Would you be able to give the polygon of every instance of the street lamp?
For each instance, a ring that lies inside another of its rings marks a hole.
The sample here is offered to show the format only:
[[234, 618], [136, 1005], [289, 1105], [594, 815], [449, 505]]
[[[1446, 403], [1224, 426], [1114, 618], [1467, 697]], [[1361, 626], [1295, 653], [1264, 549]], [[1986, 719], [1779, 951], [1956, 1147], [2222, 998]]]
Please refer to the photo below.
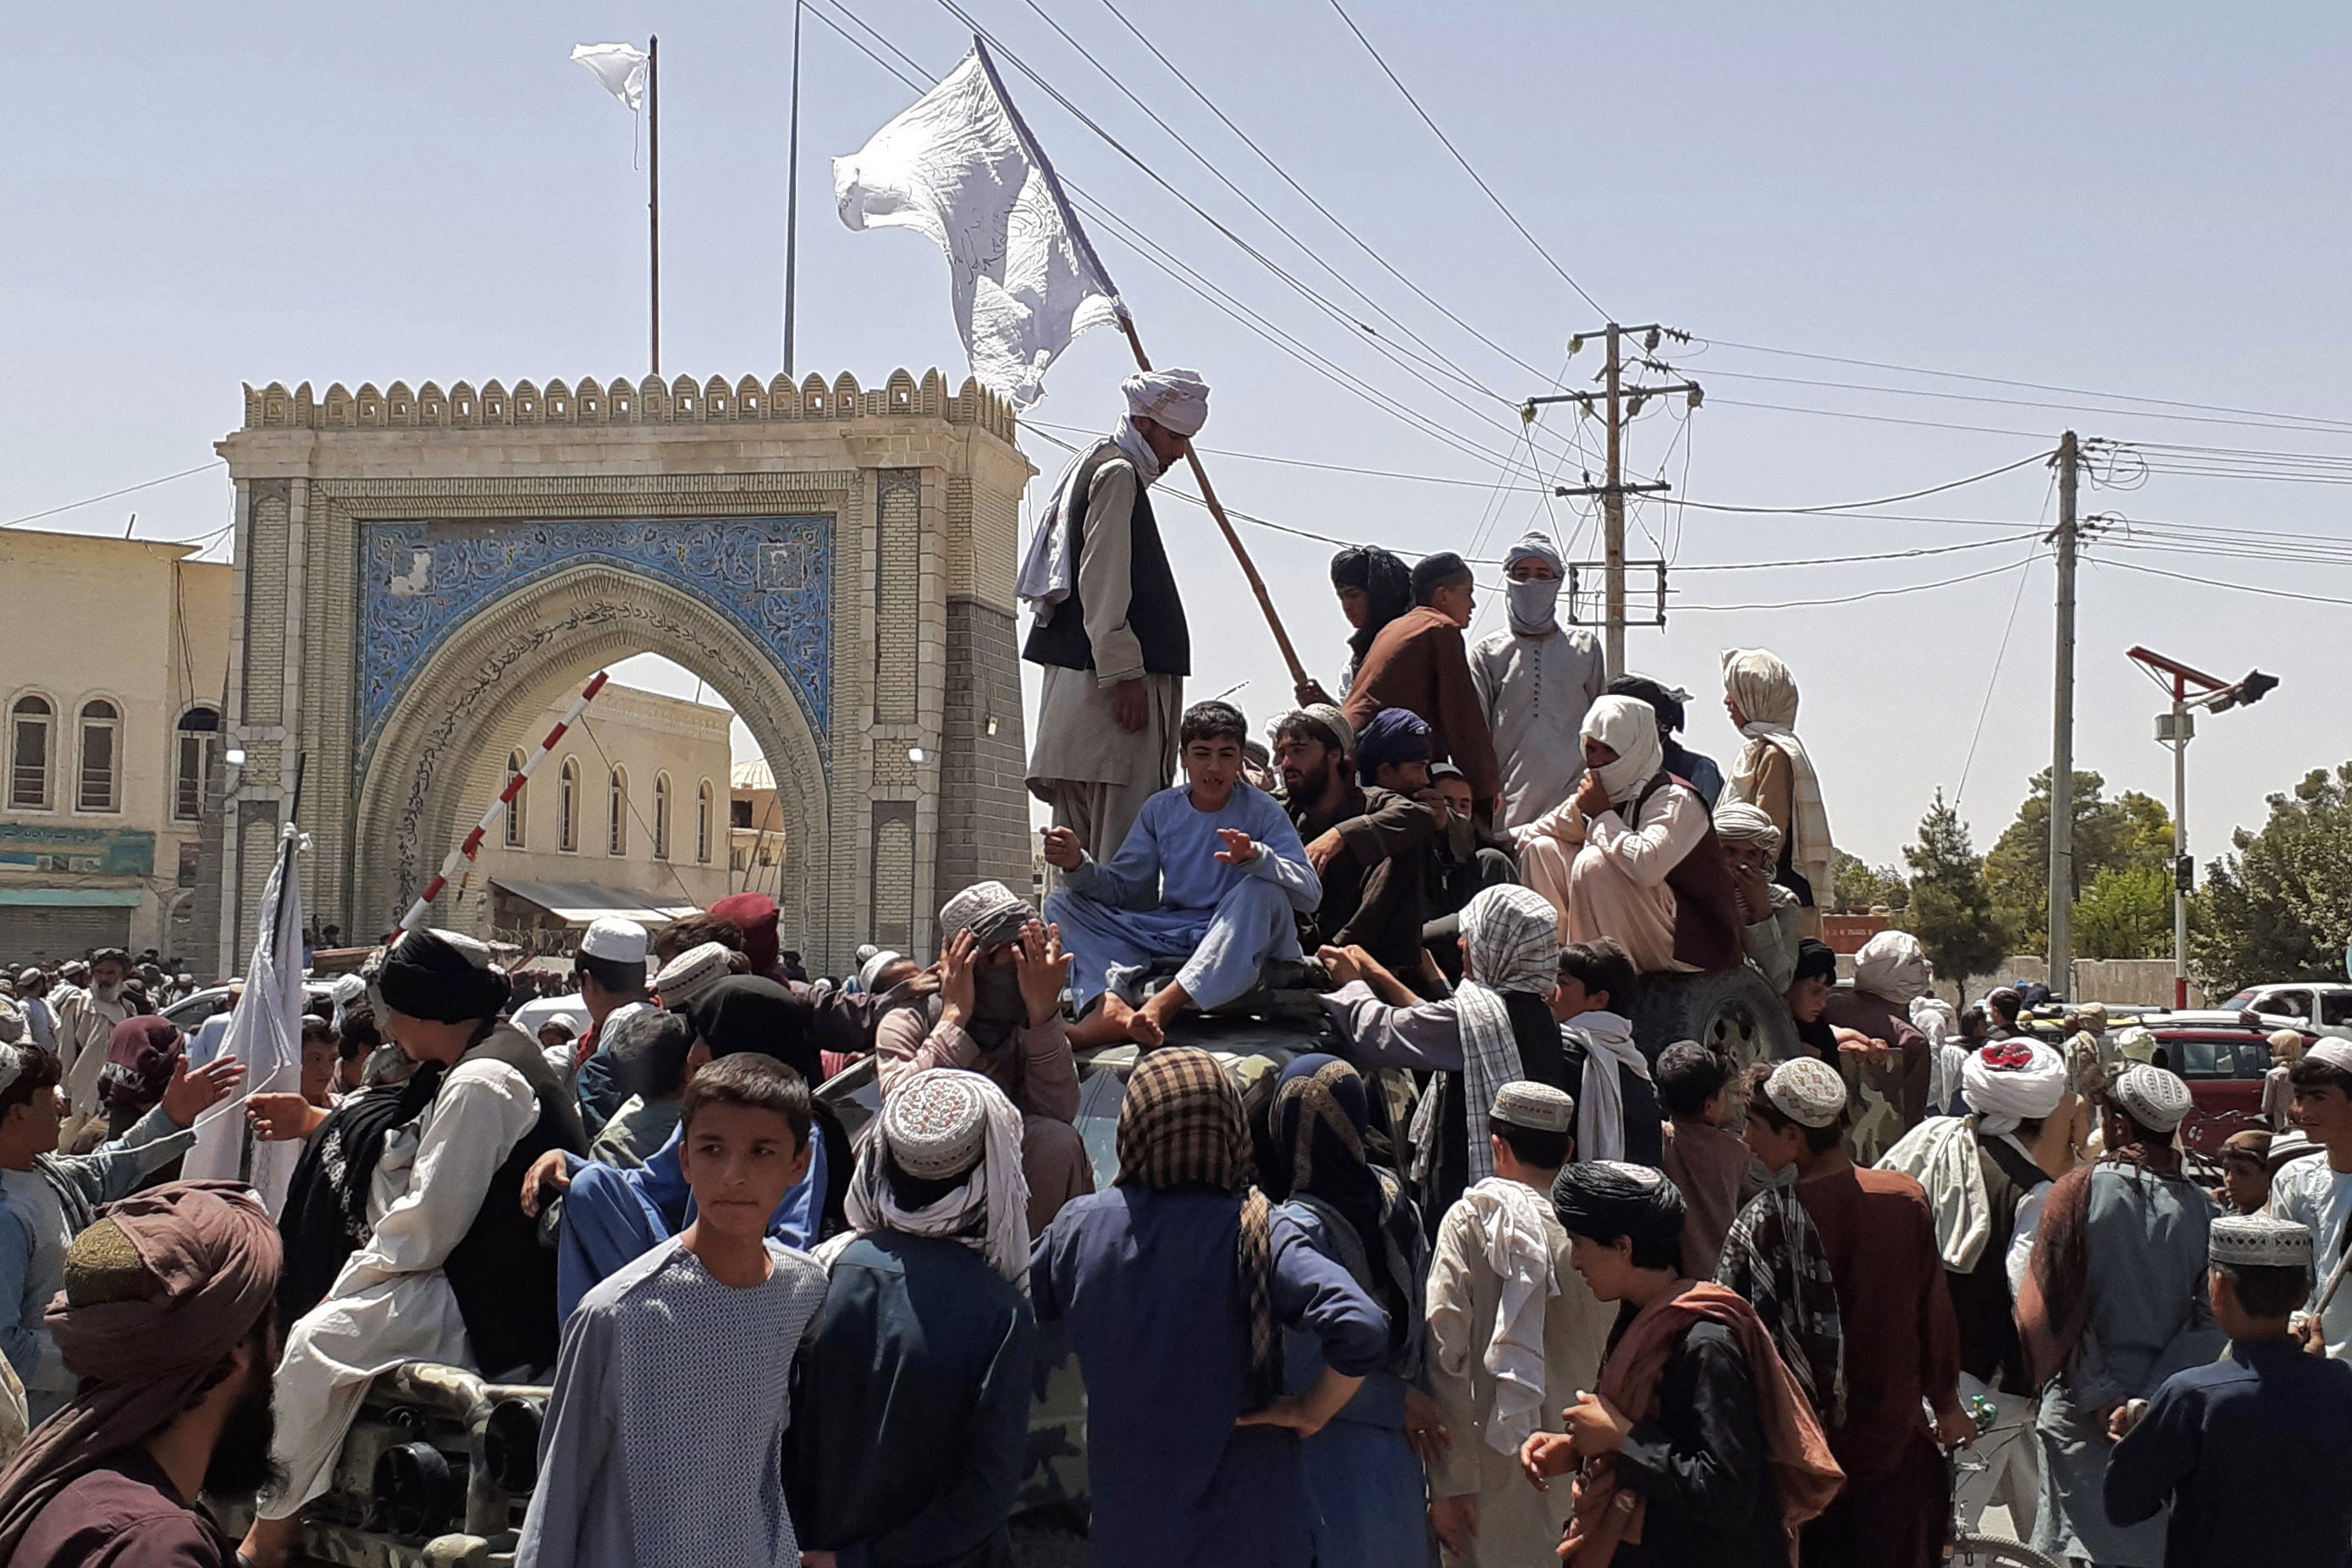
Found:
[[[2186, 935], [2187, 931], [2187, 898], [2194, 886], [2194, 861], [2188, 850], [2185, 796], [2187, 745], [2195, 733], [2193, 710], [2200, 709], [2216, 713], [2257, 702], [2279, 684], [2278, 678], [2255, 670], [2238, 683], [2229, 683], [2137, 645], [2126, 654], [2172, 695], [2171, 709], [2157, 717], [2156, 739], [2174, 752], [2175, 790], [2174, 1008], [2187, 1008]], [[2352, 954], [2347, 954], [2347, 967], [2352, 967]]]

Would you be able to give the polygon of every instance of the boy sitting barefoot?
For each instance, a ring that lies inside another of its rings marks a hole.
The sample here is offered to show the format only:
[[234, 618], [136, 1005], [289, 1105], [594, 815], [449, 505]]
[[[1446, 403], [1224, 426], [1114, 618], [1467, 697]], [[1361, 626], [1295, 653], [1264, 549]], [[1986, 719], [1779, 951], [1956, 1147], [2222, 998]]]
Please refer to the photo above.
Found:
[[[719, 1563], [757, 1568], [796, 1568], [802, 1559], [782, 1488], [782, 1439], [789, 1421], [788, 1373], [802, 1331], [825, 1299], [826, 1277], [813, 1258], [768, 1238], [769, 1217], [809, 1167], [812, 1106], [805, 1082], [788, 1067], [754, 1052], [725, 1056], [693, 1076], [682, 1101], [680, 1165], [694, 1195], [695, 1222], [592, 1289], [568, 1321], [541, 1444], [539, 1488], [531, 1498], [517, 1558], [522, 1568], [568, 1568], [626, 1563], [644, 1568], [702, 1568]], [[689, 1437], [695, 1485], [677, 1484], [681, 1436]]]
[[[1266, 959], [1301, 957], [1295, 913], [1314, 913], [1321, 900], [1321, 884], [1283, 806], [1242, 778], [1246, 721], [1232, 705], [1213, 700], [1193, 704], [1181, 717], [1180, 754], [1188, 783], [1147, 799], [1124, 844], [1107, 865], [1095, 862], [1067, 828], [1044, 830], [1044, 858], [1064, 873], [1064, 886], [1045, 901], [1045, 921], [1060, 926], [1072, 962], [1071, 988], [1079, 1021], [1066, 1035], [1071, 1047], [1084, 1049], [1127, 1037], [1149, 1048], [1162, 1044], [1166, 1022], [1187, 1005], [1211, 1010], [1255, 989]], [[1186, 960], [1175, 979], [1133, 1010], [1111, 990], [1118, 973], [1161, 956]]]

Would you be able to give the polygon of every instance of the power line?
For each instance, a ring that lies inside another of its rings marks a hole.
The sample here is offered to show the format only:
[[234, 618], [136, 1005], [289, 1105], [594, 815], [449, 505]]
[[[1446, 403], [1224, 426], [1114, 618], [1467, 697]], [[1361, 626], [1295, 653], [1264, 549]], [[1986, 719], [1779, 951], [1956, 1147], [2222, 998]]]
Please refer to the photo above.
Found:
[[2024, 563], [1999, 566], [1935, 582], [1874, 590], [1846, 595], [1760, 604], [1714, 605], [1682, 605], [1675, 607], [1680, 613], [1774, 610], [1841, 605], [1946, 588], [2021, 569]]
[[1681, 504], [1707, 510], [1745, 514], [1811, 515], [1862, 510], [1901, 503], [1979, 483], [2048, 459], [2051, 454], [2045, 449], [1979, 473], [1900, 494], [1846, 503], [1825, 503], [1811, 506], [1779, 507], [1716, 503], [1683, 498]]
[[2098, 556], [2088, 556], [2092, 563], [2196, 584], [2303, 602], [2352, 606], [2352, 599], [2304, 594], [2180, 574]]
[[1710, 366], [1706, 374], [1711, 378], [1719, 376], [1749, 381], [1947, 401], [1959, 401], [2007, 406], [2095, 413], [2123, 417], [2153, 419], [2255, 428], [2309, 428], [2305, 426], [2282, 426], [2273, 421], [2210, 415], [2126, 410], [1977, 394], [1773, 375]]
[[1394, 71], [1338, 0], [1329, 0], [1331, 6], [1371, 58], [1449, 153], [1525, 240], [1592, 310], [1606, 320], [1614, 320], [1565, 268], [1523, 224], [1464, 155]]
[[225, 466], [226, 460], [217, 458], [205, 463], [171, 474], [15, 518], [0, 523], [0, 528], [11, 528], [60, 513], [139, 491]]

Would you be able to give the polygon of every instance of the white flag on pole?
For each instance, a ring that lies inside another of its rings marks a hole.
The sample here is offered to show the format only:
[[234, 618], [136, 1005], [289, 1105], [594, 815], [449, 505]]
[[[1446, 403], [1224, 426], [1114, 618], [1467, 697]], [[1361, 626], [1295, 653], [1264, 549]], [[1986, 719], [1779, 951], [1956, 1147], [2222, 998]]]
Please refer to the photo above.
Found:
[[593, 73], [604, 88], [634, 112], [642, 109], [646, 92], [648, 54], [625, 43], [577, 44], [570, 58]]
[[[236, 1093], [200, 1116], [195, 1144], [184, 1159], [184, 1179], [247, 1180], [273, 1217], [278, 1214], [304, 1145], [299, 1141], [251, 1142], [250, 1165], [247, 1166], [247, 1097], [252, 1093], [299, 1092], [300, 1082], [300, 1035], [303, 1006], [303, 910], [299, 875], [289, 876], [297, 857], [281, 849], [267, 882], [260, 905], [261, 929], [220, 1052], [245, 1064], [248, 1073]], [[283, 832], [298, 851], [308, 847], [307, 838], [290, 823]]]
[[1124, 307], [1065, 196], [1049, 163], [1006, 95], [984, 47], [976, 39], [973, 50], [953, 72], [854, 153], [833, 161], [838, 210], [850, 229], [905, 226], [927, 234], [941, 246], [950, 263], [953, 308], [975, 379], [1021, 410], [1042, 398], [1045, 371], [1076, 333], [1123, 319]]

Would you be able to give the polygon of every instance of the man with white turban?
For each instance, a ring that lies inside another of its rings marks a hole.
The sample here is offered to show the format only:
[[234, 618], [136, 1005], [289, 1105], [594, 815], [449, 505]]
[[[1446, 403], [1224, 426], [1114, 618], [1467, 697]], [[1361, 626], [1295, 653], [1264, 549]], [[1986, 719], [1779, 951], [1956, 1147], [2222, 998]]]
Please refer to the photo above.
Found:
[[1930, 1118], [1904, 1137], [1879, 1164], [1919, 1180], [1934, 1212], [1937, 1243], [1958, 1324], [1962, 1395], [1990, 1397], [2000, 1415], [1980, 1448], [1989, 1456], [1987, 1468], [1962, 1476], [1963, 1516], [1973, 1521], [1990, 1505], [2006, 1504], [2019, 1531], [2031, 1530], [2039, 1499], [2038, 1444], [2030, 1429], [2033, 1392], [2014, 1319], [2014, 1277], [2022, 1273], [2038, 1216], [2053, 1179], [2071, 1169], [2075, 1106], [2063, 1058], [2048, 1045], [2019, 1038], [1994, 1044], [1967, 1058], [1961, 1075], [1965, 1116]]
[[1572, 798], [1512, 834], [1524, 880], [1559, 910], [1566, 942], [1588, 942], [1612, 937], [1624, 948], [1640, 973], [1729, 969], [1743, 963], [1741, 911], [1727, 859], [1705, 806], [1689, 788], [1665, 773], [1654, 710], [1633, 697], [1601, 696], [1589, 708], [1580, 732], [1587, 774]]
[[1724, 801], [1714, 814], [1715, 831], [1724, 848], [1743, 919], [1742, 943], [1748, 962], [1762, 973], [1776, 993], [1785, 993], [1793, 980], [1799, 943], [1803, 939], [1796, 894], [1771, 879], [1785, 836], [1760, 809], [1741, 801]]
[[1605, 655], [1591, 631], [1560, 626], [1554, 608], [1564, 574], [1562, 559], [1547, 534], [1530, 531], [1506, 552], [1505, 563], [1507, 626], [1482, 638], [1470, 652], [1470, 669], [1490, 732], [1501, 776], [1501, 793], [1494, 825], [1506, 829], [1530, 823], [1573, 795], [1584, 772], [1580, 736], [1585, 712], [1609, 684]]
[[1776, 879], [1796, 890], [1805, 911], [1806, 935], [1820, 936], [1820, 910], [1828, 907], [1832, 894], [1833, 849], [1818, 778], [1807, 750], [1794, 731], [1799, 702], [1798, 687], [1788, 667], [1769, 651], [1732, 649], [1723, 655], [1727, 712], [1748, 742], [1727, 781], [1724, 798], [1742, 800], [1763, 809], [1786, 836]]
[[1115, 432], [1078, 456], [1055, 489], [1024, 561], [1016, 593], [1036, 616], [1022, 657], [1045, 669], [1042, 697], [1026, 782], [1032, 794], [1053, 807], [1055, 825], [1073, 830], [1087, 851], [1106, 861], [1118, 852], [1144, 802], [1171, 780], [1191, 647], [1185, 612], [1147, 492], [1155, 479], [1184, 456], [1207, 417], [1208, 387], [1192, 370], [1139, 373], [1123, 384], [1129, 414]]
[[1872, 1163], [1928, 1114], [1933, 1062], [1925, 1035], [1910, 1020], [1909, 1003], [1928, 992], [1933, 971], [1916, 938], [1907, 931], [1885, 931], [1874, 935], [1856, 954], [1853, 990], [1832, 992], [1822, 1016], [1832, 1027], [1850, 1029], [1872, 1041], [1873, 1050], [1844, 1054], [1843, 1066], [1858, 1107], [1853, 1139], [1857, 1162]]

